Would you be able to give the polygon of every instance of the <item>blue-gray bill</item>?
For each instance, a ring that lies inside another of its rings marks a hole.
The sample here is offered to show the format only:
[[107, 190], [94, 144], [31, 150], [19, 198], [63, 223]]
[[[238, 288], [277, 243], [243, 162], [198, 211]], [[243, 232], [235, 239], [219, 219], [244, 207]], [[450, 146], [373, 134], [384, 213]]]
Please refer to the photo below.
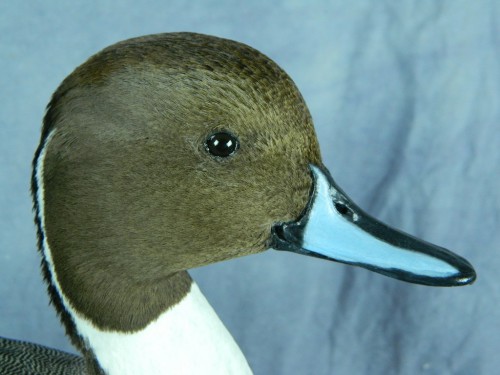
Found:
[[360, 266], [394, 278], [413, 283], [435, 286], [458, 286], [472, 283], [476, 277], [475, 271], [468, 261], [446, 249], [429, 243], [390, 227], [365, 213], [338, 187], [327, 170], [314, 165], [310, 165], [314, 183], [308, 204], [302, 216], [297, 221], [277, 224], [273, 227], [272, 248], [313, 256], [343, 263]]

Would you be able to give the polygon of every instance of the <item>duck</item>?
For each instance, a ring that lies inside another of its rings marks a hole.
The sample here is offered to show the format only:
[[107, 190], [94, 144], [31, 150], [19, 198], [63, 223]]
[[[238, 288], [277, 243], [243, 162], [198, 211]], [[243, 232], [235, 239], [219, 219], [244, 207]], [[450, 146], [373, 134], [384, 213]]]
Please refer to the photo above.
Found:
[[24, 373], [113, 375], [144, 374], [253, 374], [250, 366], [236, 343], [189, 274], [189, 269], [269, 250], [286, 251], [361, 267], [399, 280], [431, 286], [458, 286], [470, 284], [477, 278], [471, 263], [450, 251], [389, 227], [361, 210], [335, 182], [322, 160], [312, 117], [303, 98], [292, 79], [271, 58], [243, 43], [204, 34], [182, 32], [150, 35], [122, 41], [103, 49], [77, 68], [59, 85], [46, 109], [39, 145], [34, 156], [31, 187], [43, 274], [51, 300], [73, 345], [82, 353], [81, 357], [30, 343], [4, 338], [0, 339], [0, 368], [3, 375]]

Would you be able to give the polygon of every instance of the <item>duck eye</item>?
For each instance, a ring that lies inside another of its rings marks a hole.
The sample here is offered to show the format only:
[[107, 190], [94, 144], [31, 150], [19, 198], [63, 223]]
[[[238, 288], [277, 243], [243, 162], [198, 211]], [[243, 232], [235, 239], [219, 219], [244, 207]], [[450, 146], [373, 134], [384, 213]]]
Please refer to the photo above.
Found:
[[235, 153], [239, 146], [239, 142], [237, 138], [233, 135], [227, 132], [218, 132], [211, 135], [206, 139], [205, 144], [205, 148], [208, 152], [214, 156], [219, 157], [227, 157]]

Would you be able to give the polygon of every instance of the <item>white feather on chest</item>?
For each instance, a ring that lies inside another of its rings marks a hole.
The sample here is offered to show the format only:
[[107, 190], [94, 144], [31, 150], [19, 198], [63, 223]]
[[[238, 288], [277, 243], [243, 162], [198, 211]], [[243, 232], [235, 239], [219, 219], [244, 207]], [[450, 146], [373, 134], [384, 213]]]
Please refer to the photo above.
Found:
[[93, 326], [90, 322], [76, 318], [75, 322], [79, 332], [89, 344], [102, 368], [110, 375], [169, 374], [252, 374], [247, 362], [234, 340], [194, 282], [190, 291], [182, 301], [165, 312], [158, 318], [141, 331], [133, 333], [110, 332], [102, 331]]

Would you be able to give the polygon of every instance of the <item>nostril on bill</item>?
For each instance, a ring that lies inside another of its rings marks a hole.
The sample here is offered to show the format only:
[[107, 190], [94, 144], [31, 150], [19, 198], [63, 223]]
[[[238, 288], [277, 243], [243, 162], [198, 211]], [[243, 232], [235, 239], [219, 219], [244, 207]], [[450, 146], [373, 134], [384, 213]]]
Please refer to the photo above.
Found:
[[350, 214], [351, 214], [350, 210], [345, 204], [341, 203], [335, 203], [335, 208], [340, 214], [344, 216]]

